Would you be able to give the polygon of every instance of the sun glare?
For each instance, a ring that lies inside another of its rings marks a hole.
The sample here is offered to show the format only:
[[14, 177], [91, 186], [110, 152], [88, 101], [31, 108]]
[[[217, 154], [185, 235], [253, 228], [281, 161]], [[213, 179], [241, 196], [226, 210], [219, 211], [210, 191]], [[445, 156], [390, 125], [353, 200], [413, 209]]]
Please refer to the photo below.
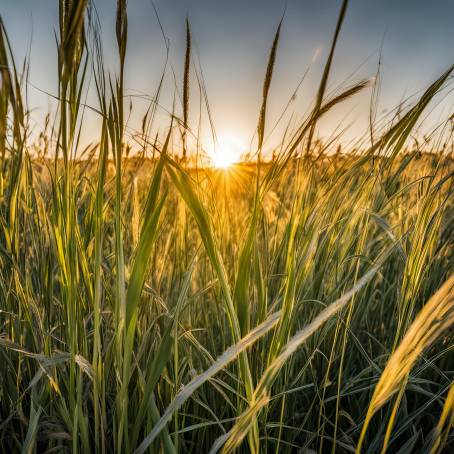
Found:
[[216, 147], [211, 151], [210, 156], [213, 166], [217, 168], [226, 169], [232, 165], [240, 161], [244, 148], [240, 142], [230, 136], [224, 136], [218, 138], [218, 142]]
[[213, 157], [213, 165], [218, 168], [221, 168], [225, 169], [229, 167], [236, 162], [230, 149], [226, 154], [224, 149], [222, 153], [218, 151]]

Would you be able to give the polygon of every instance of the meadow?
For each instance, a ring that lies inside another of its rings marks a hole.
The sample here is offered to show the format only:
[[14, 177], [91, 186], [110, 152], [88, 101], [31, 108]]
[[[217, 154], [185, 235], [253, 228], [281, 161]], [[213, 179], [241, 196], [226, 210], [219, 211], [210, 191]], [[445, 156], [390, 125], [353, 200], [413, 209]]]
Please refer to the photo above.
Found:
[[[116, 75], [106, 72], [95, 14], [88, 1], [60, 1], [57, 40], [59, 86], [57, 114], [37, 140], [31, 141], [26, 95], [28, 65], [16, 66], [4, 22], [0, 27], [0, 452], [151, 453], [159, 452], [440, 453], [454, 450], [454, 187], [453, 122], [450, 116], [418, 142], [411, 136], [438, 95], [451, 89], [453, 65], [414, 99], [381, 120], [372, 115], [368, 144], [350, 152], [339, 148], [336, 137], [326, 143], [317, 139], [317, 123], [335, 107], [366, 89], [378, 94], [378, 79], [356, 82], [343, 91], [327, 93], [329, 74], [348, 2], [344, 0], [312, 109], [295, 128], [288, 128], [272, 157], [264, 155], [267, 105], [281, 28], [276, 31], [264, 73], [262, 103], [258, 110], [256, 149], [249, 159], [221, 170], [197, 163], [188, 138], [198, 134], [189, 128], [191, 29], [187, 23], [181, 106], [169, 115], [169, 129], [157, 135], [152, 131], [161, 87], [154, 94], [139, 134], [141, 149], [130, 156], [125, 131], [124, 80], [129, 46], [126, 1], [118, 0], [116, 30], [119, 65]], [[96, 144], [81, 151], [79, 143], [88, 75], [96, 88], [101, 126]]]

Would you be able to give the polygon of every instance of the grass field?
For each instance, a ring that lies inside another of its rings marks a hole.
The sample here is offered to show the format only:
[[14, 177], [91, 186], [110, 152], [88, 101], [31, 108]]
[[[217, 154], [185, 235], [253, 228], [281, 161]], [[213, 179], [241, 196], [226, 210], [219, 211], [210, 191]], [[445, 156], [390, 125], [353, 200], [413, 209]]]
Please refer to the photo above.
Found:
[[[152, 120], [160, 94], [159, 87], [143, 121], [140, 153], [127, 157], [123, 79], [127, 47], [127, 4], [120, 0], [117, 9], [118, 74], [105, 74], [94, 12], [86, 2], [61, 1], [58, 40], [58, 112], [51, 129], [32, 144], [29, 139], [29, 114], [26, 103], [27, 65], [15, 66], [4, 23], [0, 28], [0, 452], [119, 452], [224, 452], [377, 453], [451, 452], [454, 448], [454, 223], [452, 117], [435, 129], [422, 144], [410, 139], [436, 94], [452, 85], [451, 67], [396, 115], [374, 123], [369, 145], [350, 153], [341, 153], [336, 140], [325, 145], [316, 139], [318, 120], [338, 104], [375, 84], [365, 80], [331, 96], [325, 94], [332, 60], [347, 3], [343, 3], [329, 55], [311, 111], [296, 128], [288, 131], [270, 160], [262, 151], [266, 128], [267, 103], [281, 28], [276, 32], [263, 82], [263, 101], [258, 119], [257, 146], [249, 161], [221, 169], [198, 166], [190, 148], [188, 119], [191, 34], [188, 24], [181, 111], [174, 111], [166, 132], [154, 137]], [[102, 122], [96, 146], [82, 152], [79, 146], [84, 95], [90, 72], [99, 99], [95, 108]]]

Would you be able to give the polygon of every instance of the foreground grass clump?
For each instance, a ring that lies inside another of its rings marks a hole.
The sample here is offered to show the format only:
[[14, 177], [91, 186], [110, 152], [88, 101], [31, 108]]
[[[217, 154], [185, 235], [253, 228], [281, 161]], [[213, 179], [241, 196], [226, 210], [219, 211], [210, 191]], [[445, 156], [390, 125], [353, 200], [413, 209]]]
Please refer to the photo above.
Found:
[[[144, 120], [140, 138], [146, 155], [126, 159], [123, 83], [127, 40], [127, 3], [119, 0], [116, 27], [120, 65], [118, 77], [106, 76], [93, 12], [85, 1], [61, 1], [58, 47], [59, 109], [52, 137], [43, 139], [51, 154], [39, 159], [29, 143], [28, 114], [3, 22], [0, 26], [0, 423], [0, 452], [51, 452], [297, 452], [441, 452], [453, 448], [454, 396], [453, 344], [454, 308], [454, 161], [448, 145], [452, 139], [449, 120], [424, 147], [408, 148], [410, 134], [433, 97], [450, 82], [452, 66], [403, 113], [377, 128], [380, 132], [363, 151], [346, 155], [335, 153], [336, 143], [321, 147], [313, 140], [318, 120], [337, 104], [368, 87], [366, 80], [329, 99], [324, 94], [347, 3], [343, 3], [332, 45], [312, 112], [286, 137], [270, 163], [262, 157], [267, 102], [280, 33], [280, 24], [271, 48], [259, 118], [257, 160], [222, 171], [189, 165], [188, 117], [191, 34], [187, 28], [182, 121], [174, 111], [169, 130], [162, 136], [148, 137], [159, 89]], [[81, 102], [89, 70], [93, 72], [102, 123], [98, 145], [81, 156], [77, 137], [84, 125]], [[176, 158], [177, 138], [181, 139], [183, 159]]]

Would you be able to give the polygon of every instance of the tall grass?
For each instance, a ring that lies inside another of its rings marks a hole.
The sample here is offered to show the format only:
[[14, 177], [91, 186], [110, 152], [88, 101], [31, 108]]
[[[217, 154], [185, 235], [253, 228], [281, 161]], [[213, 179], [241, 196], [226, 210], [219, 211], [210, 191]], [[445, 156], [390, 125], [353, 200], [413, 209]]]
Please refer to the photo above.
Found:
[[[329, 96], [325, 94], [347, 6], [344, 0], [312, 111], [294, 128], [289, 125], [271, 162], [265, 159], [267, 105], [283, 22], [279, 24], [271, 45], [257, 127], [257, 159], [225, 170], [191, 167], [189, 95], [192, 65], [191, 32], [186, 20], [186, 53], [183, 71], [182, 119], [177, 105], [169, 118], [169, 129], [155, 135], [153, 124], [164, 74], [144, 118], [140, 138], [143, 155], [128, 158], [124, 100], [128, 36], [127, 1], [118, 0], [116, 22], [119, 72], [110, 75], [105, 68], [96, 11], [88, 1], [59, 1], [58, 64], [58, 115], [46, 140], [49, 156], [37, 156], [30, 138], [29, 117], [25, 97], [29, 61], [18, 71], [4, 25], [0, 23], [0, 452], [254, 452], [448, 452], [453, 446], [453, 355], [454, 171], [451, 124], [448, 119], [423, 148], [410, 137], [431, 102], [452, 83], [452, 65], [398, 116], [371, 125], [371, 144], [352, 154], [340, 154], [335, 140], [321, 147], [315, 142], [318, 121], [337, 105], [352, 98], [371, 84], [367, 79]], [[82, 150], [78, 139], [85, 125], [83, 100], [91, 77], [96, 91], [100, 128], [97, 146]], [[197, 73], [201, 95], [206, 96], [203, 78]]]

